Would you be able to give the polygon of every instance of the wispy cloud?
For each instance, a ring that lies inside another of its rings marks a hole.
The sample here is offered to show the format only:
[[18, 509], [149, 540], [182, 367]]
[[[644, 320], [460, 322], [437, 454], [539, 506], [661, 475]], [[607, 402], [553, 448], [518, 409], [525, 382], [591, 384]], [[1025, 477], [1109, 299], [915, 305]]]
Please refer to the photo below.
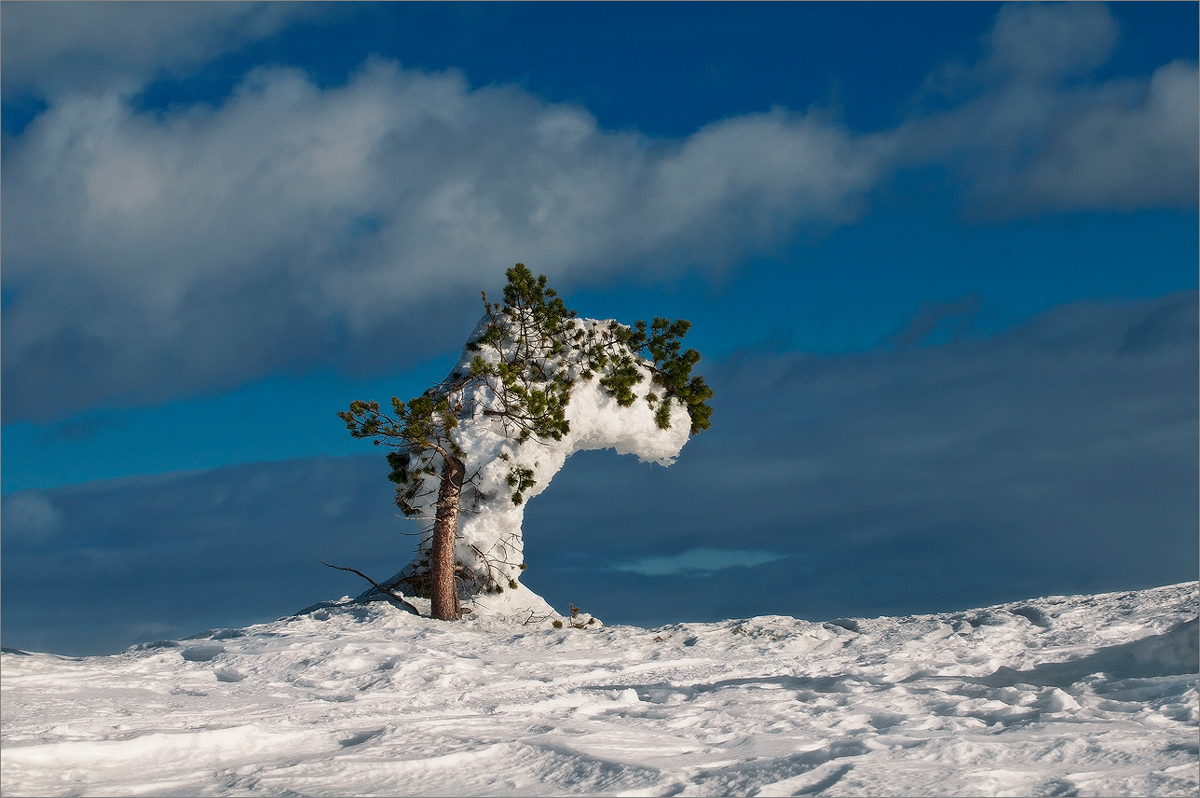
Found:
[[786, 558], [788, 555], [758, 550], [734, 550], [702, 548], [688, 550], [675, 555], [660, 557], [646, 557], [629, 562], [615, 564], [613, 569], [648, 576], [669, 575], [685, 573], [709, 573], [734, 567], [750, 567]]
[[60, 529], [62, 522], [62, 514], [45, 495], [37, 492], [27, 492], [5, 499], [3, 505], [3, 518], [8, 530], [8, 540], [45, 540], [56, 534]]
[[1196, 64], [1177, 61], [1160, 66], [1149, 79], [1089, 80], [1091, 71], [1108, 60], [1118, 37], [1117, 24], [1102, 4], [1013, 4], [1003, 6], [985, 43], [984, 57], [972, 65], [949, 65], [931, 75], [916, 103], [913, 117], [896, 131], [904, 159], [948, 165], [965, 185], [976, 212], [1009, 215], [1081, 209], [1125, 209], [1160, 206], [1195, 207], [1199, 172], [1196, 142], [1200, 131], [1200, 91]]
[[951, 340], [957, 340], [972, 331], [977, 316], [982, 305], [982, 297], [977, 293], [969, 293], [953, 301], [947, 302], [932, 300], [924, 302], [903, 330], [892, 338], [891, 342], [898, 347], [905, 348], [924, 342], [944, 331]]
[[255, 40], [266, 38], [299, 20], [318, 18], [328, 10], [318, 3], [260, 2], [218, 3], [185, 3], [81, 2], [66, 0], [55, 4], [6, 3], [3, 8], [3, 21], [0, 80], [5, 95], [25, 93], [47, 96], [118, 89], [134, 91], [158, 77], [176, 77]]

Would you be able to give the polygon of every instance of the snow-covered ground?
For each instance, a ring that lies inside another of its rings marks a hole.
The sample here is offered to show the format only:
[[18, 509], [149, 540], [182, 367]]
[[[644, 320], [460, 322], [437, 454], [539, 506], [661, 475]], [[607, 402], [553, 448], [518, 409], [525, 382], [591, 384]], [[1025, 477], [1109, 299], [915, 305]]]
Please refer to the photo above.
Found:
[[779, 616], [648, 629], [621, 626], [579, 629], [483, 617], [450, 624], [408, 614], [385, 603], [337, 602], [271, 623], [142, 646], [114, 656], [79, 658], [9, 652], [2, 654], [2, 786], [5, 795], [470, 795], [474, 794], [783, 795], [1196, 795], [1200, 787], [1197, 617], [1200, 598], [1195, 582], [1136, 592], [1033, 600], [960, 613], [813, 623]]

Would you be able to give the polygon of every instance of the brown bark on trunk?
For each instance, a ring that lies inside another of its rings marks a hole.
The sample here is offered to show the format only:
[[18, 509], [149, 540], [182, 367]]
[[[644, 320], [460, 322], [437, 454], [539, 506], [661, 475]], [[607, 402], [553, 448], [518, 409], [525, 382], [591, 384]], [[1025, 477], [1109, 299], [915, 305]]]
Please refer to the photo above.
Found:
[[459, 459], [447, 456], [442, 472], [430, 556], [430, 568], [431, 614], [433, 618], [444, 620], [457, 620], [460, 616], [458, 593], [455, 577], [455, 554], [460, 496], [465, 476], [465, 466]]

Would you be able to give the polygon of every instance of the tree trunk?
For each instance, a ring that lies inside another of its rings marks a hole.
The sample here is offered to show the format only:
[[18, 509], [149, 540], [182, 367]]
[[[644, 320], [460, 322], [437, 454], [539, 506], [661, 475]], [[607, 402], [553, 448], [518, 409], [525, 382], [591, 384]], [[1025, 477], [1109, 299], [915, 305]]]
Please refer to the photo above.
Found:
[[457, 523], [461, 491], [465, 477], [465, 466], [461, 460], [447, 455], [441, 477], [430, 556], [431, 616], [441, 620], [457, 620], [460, 616], [458, 591], [455, 579]]

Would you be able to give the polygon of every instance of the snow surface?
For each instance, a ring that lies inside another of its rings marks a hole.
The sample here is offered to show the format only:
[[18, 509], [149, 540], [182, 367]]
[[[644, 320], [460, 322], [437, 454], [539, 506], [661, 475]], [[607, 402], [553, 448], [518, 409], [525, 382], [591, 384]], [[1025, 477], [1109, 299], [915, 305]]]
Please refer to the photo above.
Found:
[[0, 774], [6, 795], [490, 795], [513, 794], [716, 795], [1196, 795], [1200, 787], [1197, 619], [1200, 589], [1192, 583], [1134, 592], [1037, 599], [964, 612], [813, 623], [781, 616], [647, 629], [623, 626], [577, 629], [484, 616], [449, 624], [414, 615], [383, 601], [363, 604], [344, 598], [271, 623], [135, 647], [119, 655], [79, 658], [9, 652], [0, 655]]
[[[520, 443], [514, 430], [488, 411], [502, 410], [502, 401], [484, 380], [470, 383], [462, 399], [469, 412], [451, 434], [464, 453], [463, 462], [471, 479], [463, 489], [454, 556], [477, 574], [488, 575], [502, 593], [463, 593], [463, 606], [479, 616], [552, 615], [556, 613], [544, 599], [520, 583], [523, 559], [523, 519], [527, 502], [543, 492], [573, 452], [612, 448], [619, 454], [635, 454], [641, 461], [670, 466], [689, 438], [690, 419], [686, 407], [675, 398], [664, 398], [673, 405], [669, 429], [659, 429], [645, 395], [654, 390], [649, 360], [630, 352], [643, 379], [632, 389], [636, 399], [630, 407], [622, 407], [599, 383], [601, 374], [584, 377], [586, 367], [577, 350], [572, 349], [566, 370], [575, 383], [565, 413], [571, 430], [559, 440], [535, 437]], [[420, 512], [421, 552], [430, 551], [442, 458], [432, 450], [414, 456], [409, 471], [424, 484], [412, 506]], [[451, 375], [470, 373], [473, 357], [495, 365], [503, 359], [495, 347], [470, 348], [465, 346]], [[536, 480], [520, 504], [513, 504], [507, 478], [514, 467], [527, 468]], [[603, 339], [614, 320], [572, 319], [575, 329], [594, 332]], [[485, 314], [467, 340], [475, 343], [494, 319]], [[383, 582], [390, 588], [408, 573], [406, 568]], [[426, 468], [431, 474], [417, 477]]]

